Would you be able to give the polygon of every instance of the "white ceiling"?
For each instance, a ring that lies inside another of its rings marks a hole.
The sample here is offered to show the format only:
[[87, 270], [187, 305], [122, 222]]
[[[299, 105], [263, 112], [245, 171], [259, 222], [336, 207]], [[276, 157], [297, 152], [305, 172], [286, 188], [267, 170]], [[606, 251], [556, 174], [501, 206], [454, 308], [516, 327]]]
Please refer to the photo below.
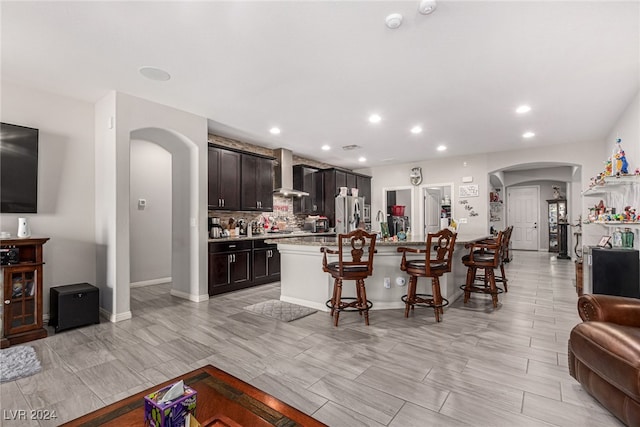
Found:
[[[94, 103], [112, 89], [208, 117], [211, 132], [272, 148], [285, 147], [299, 155], [350, 168], [407, 162], [424, 159], [603, 139], [640, 87], [640, 2], [439, 1], [436, 12], [427, 16], [417, 13], [417, 1], [340, 1], [63, 2], [1, 1], [2, 79]], [[138, 73], [139, 66], [160, 66], [173, 76], [167, 83], [147, 80]], [[398, 30], [388, 30], [383, 21], [393, 11], [404, 15], [403, 25]], [[521, 117], [513, 110], [525, 102], [534, 109]], [[368, 124], [367, 117], [375, 111], [384, 119], [377, 125]], [[417, 123], [425, 129], [419, 136], [408, 132]], [[526, 129], [536, 132], [535, 138], [525, 140], [521, 136]], [[273, 125], [283, 129], [279, 137], [268, 134]], [[340, 147], [353, 144], [363, 147], [346, 152]], [[441, 143], [449, 148], [442, 154], [434, 149]], [[321, 144], [332, 145], [330, 152], [322, 152]], [[367, 158], [366, 163], [357, 163], [359, 155]]]

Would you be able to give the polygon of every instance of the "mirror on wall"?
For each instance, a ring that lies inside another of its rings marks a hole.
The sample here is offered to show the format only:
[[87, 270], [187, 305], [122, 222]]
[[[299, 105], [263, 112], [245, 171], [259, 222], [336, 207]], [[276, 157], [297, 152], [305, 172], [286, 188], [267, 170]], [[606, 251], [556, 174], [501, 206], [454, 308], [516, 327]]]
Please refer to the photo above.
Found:
[[386, 210], [383, 214], [389, 228], [389, 233], [391, 237], [396, 236], [401, 232], [408, 234], [413, 227], [412, 221], [413, 195], [413, 191], [412, 187], [397, 187], [383, 190], [383, 198]]
[[425, 235], [429, 233], [433, 233], [449, 226], [453, 213], [453, 183], [448, 183], [444, 184], [428, 184], [422, 187], [423, 205], [423, 217], [424, 231]]

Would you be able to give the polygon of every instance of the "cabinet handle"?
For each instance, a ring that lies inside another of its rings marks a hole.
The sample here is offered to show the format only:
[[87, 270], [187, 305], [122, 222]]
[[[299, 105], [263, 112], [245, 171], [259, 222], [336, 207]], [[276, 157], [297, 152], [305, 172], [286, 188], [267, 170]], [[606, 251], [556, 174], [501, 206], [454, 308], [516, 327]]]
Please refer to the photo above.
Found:
[[234, 264], [236, 261], [236, 255], [234, 254], [232, 255], [233, 259]]
[[234, 243], [233, 245], [229, 245], [229, 248], [235, 248], [236, 246]]
[[223, 197], [222, 201], [222, 205], [224, 208], [225, 204], [225, 200]]
[[221, 207], [222, 205], [221, 199], [219, 197], [218, 202], [218, 207]]

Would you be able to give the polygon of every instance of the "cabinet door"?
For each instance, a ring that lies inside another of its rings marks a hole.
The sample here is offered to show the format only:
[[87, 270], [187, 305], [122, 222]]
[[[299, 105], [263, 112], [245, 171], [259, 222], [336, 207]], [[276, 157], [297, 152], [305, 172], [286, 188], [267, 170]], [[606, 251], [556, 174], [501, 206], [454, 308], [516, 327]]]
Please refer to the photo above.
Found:
[[365, 204], [371, 204], [371, 178], [362, 176], [356, 176], [357, 187], [359, 190], [359, 196], [364, 197], [365, 199]]
[[258, 189], [256, 185], [257, 177], [258, 158], [254, 156], [242, 154], [242, 174], [241, 197], [241, 206], [242, 210], [258, 210]]
[[229, 266], [230, 284], [239, 284], [251, 281], [251, 273], [250, 269], [251, 257], [251, 251], [238, 251], [230, 254], [231, 258]]
[[347, 186], [349, 190], [349, 195], [351, 191], [351, 188], [357, 188], [357, 176], [353, 174], [347, 173], [346, 174], [346, 186]]
[[257, 281], [266, 278], [269, 274], [268, 265], [268, 261], [269, 249], [254, 249], [253, 254], [253, 258], [254, 280]]
[[273, 211], [273, 161], [269, 159], [258, 158], [257, 177], [256, 188], [257, 186], [257, 200], [259, 203], [259, 211]]
[[42, 316], [41, 289], [39, 285], [39, 281], [42, 270], [40, 266], [36, 267], [32, 266], [26, 266], [22, 267], [16, 267], [4, 268], [4, 327], [5, 336], [17, 334], [37, 329], [42, 327]]
[[342, 171], [335, 171], [336, 188], [335, 189], [334, 196], [338, 194], [339, 192], [339, 188], [342, 187], [348, 187], [347, 177], [347, 173]]
[[280, 264], [280, 254], [275, 245], [269, 251], [267, 259], [268, 263], [268, 273], [269, 277], [276, 278], [280, 276], [281, 269]]
[[209, 272], [209, 296], [218, 293], [216, 288], [224, 286], [229, 283], [229, 269], [230, 255], [227, 253], [217, 254], [219, 253], [209, 253], [209, 264], [208, 268]]
[[209, 146], [208, 153], [208, 203], [209, 209], [216, 209], [222, 206], [220, 191], [219, 193], [219, 177], [220, 173], [219, 169], [220, 159], [220, 150]]
[[220, 173], [219, 186], [219, 192], [223, 201], [222, 208], [229, 210], [240, 210], [240, 176], [241, 154], [234, 152], [225, 150], [221, 150], [219, 168]]

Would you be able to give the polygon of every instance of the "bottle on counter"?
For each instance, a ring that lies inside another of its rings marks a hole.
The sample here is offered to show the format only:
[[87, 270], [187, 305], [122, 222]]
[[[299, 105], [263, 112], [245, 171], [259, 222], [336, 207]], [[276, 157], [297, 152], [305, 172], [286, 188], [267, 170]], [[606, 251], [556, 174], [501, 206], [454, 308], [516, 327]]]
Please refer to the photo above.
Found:
[[625, 228], [623, 233], [622, 235], [623, 247], [626, 248], [631, 248], [631, 250], [634, 246], [634, 235], [633, 230], [632, 232], [630, 228]]
[[613, 232], [612, 239], [612, 245], [614, 248], [618, 248], [623, 247], [622, 232], [619, 228], [615, 228], [617, 229]]

